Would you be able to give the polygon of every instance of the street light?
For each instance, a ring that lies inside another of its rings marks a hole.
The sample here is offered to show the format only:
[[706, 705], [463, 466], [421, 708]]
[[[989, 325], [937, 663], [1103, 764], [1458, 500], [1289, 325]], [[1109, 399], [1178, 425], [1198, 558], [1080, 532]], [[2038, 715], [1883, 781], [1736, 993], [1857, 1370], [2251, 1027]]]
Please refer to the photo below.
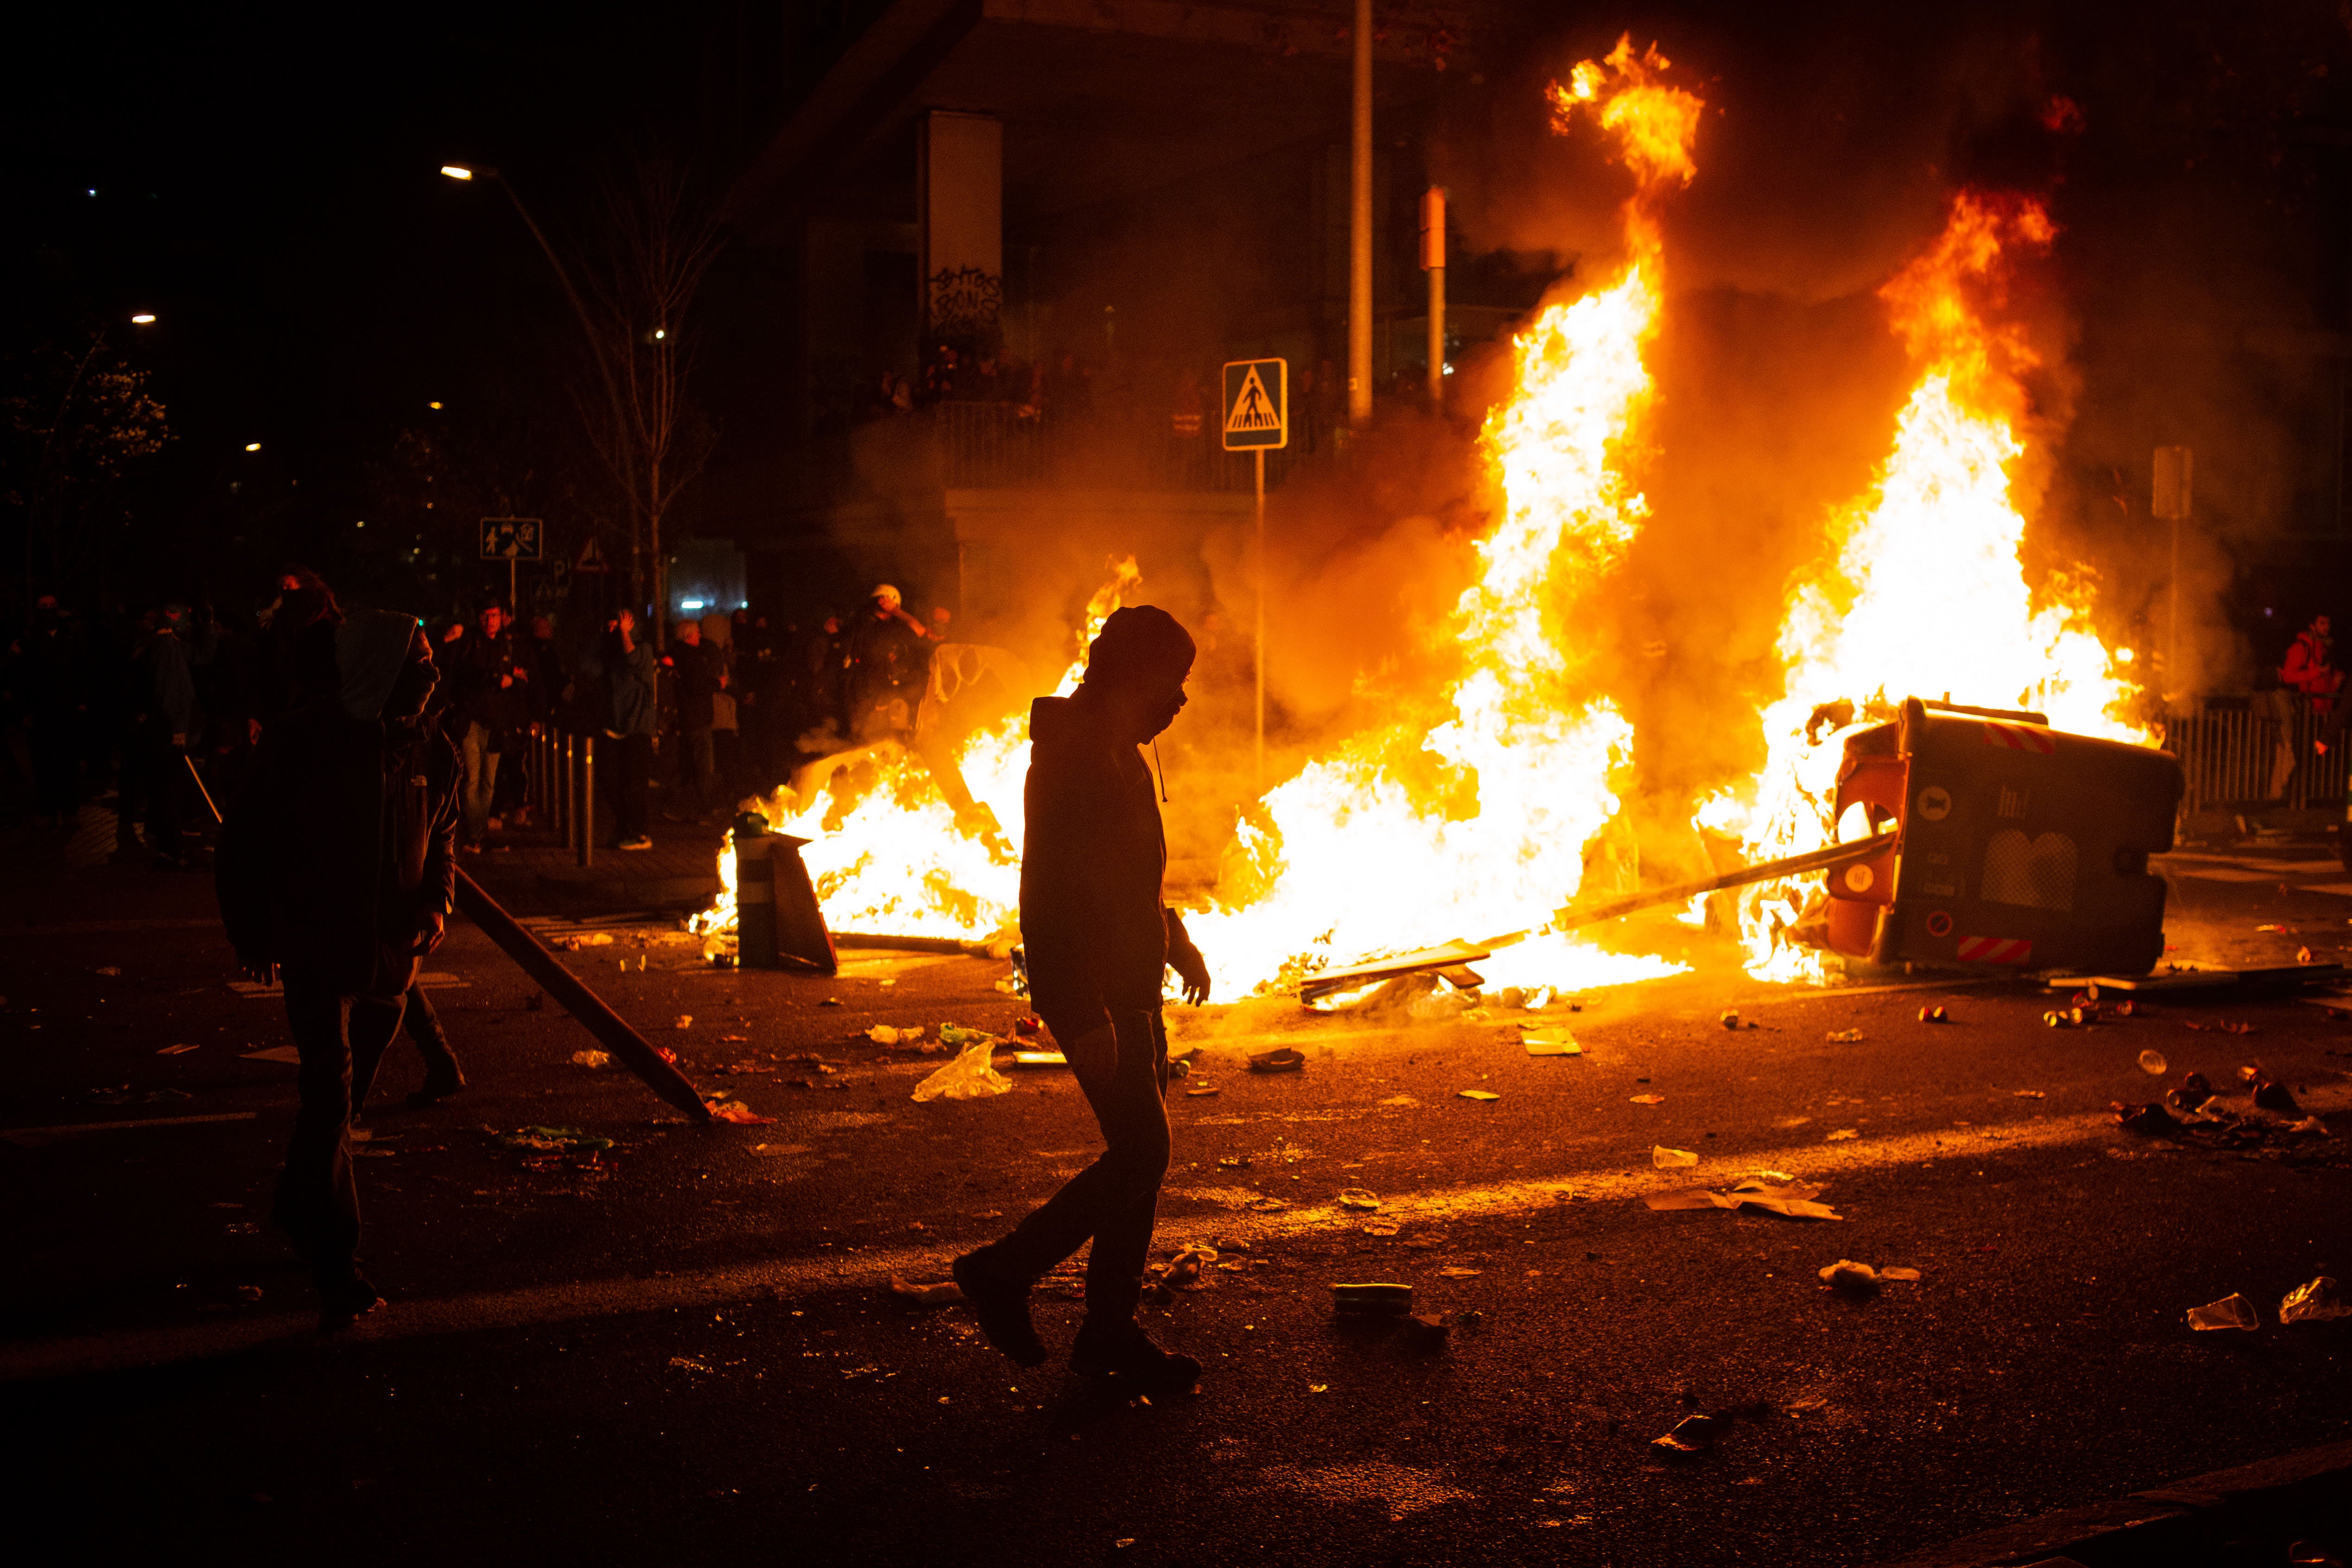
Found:
[[132, 324], [146, 325], [156, 323], [157, 318], [152, 312], [140, 312], [132, 315], [130, 319]]
[[475, 176], [475, 171], [471, 168], [464, 165], [451, 164], [442, 165], [439, 172], [445, 176], [460, 181], [471, 181]]
[[258, 452], [261, 448], [261, 444], [257, 442], [247, 443], [243, 449], [248, 453]]

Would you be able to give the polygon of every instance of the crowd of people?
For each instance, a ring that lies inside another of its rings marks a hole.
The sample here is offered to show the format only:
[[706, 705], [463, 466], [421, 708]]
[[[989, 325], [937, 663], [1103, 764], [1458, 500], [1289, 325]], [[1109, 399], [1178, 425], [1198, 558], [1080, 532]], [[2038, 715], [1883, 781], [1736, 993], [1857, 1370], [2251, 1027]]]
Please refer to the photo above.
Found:
[[[608, 847], [648, 847], [656, 790], [667, 821], [724, 821], [742, 796], [772, 789], [811, 755], [912, 733], [934, 650], [950, 638], [952, 613], [944, 605], [909, 611], [897, 587], [883, 584], [858, 608], [812, 621], [772, 617], [751, 607], [675, 619], [658, 643], [633, 612], [520, 619], [499, 602], [426, 625], [440, 674], [423, 718], [449, 742], [459, 778], [457, 853], [483, 853], [532, 825], [531, 736], [548, 731], [598, 737]], [[268, 724], [287, 711], [294, 691], [293, 648], [305, 626], [345, 618], [331, 589], [307, 567], [289, 566], [274, 581], [275, 598], [257, 611], [166, 600], [131, 623], [76, 616], [45, 595], [0, 658], [0, 815], [73, 836], [94, 802], [111, 806], [118, 858], [179, 870], [200, 863], [206, 797], [225, 805], [234, 795]]]

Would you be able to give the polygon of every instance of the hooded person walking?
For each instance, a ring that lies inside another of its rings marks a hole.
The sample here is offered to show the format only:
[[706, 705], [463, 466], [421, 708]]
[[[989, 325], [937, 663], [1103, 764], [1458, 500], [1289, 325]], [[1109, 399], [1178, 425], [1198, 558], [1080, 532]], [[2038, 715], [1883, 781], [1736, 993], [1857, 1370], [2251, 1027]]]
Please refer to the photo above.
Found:
[[1021, 926], [1034, 1004], [1071, 1065], [1105, 1137], [1106, 1151], [1004, 1238], [956, 1259], [952, 1271], [991, 1342], [1025, 1367], [1047, 1358], [1030, 1318], [1028, 1296], [1034, 1280], [1091, 1240], [1086, 1283], [1086, 1318], [1070, 1352], [1071, 1369], [1149, 1394], [1189, 1391], [1202, 1373], [1196, 1359], [1162, 1351], [1135, 1321], [1160, 1188], [1170, 1160], [1165, 1031], [1160, 1008], [1164, 972], [1174, 967], [1191, 1001], [1206, 998], [1211, 976], [1176, 912], [1160, 901], [1167, 852], [1151, 776], [1139, 753], [1181, 711], [1196, 648], [1190, 636], [1165, 610], [1141, 605], [1114, 611], [1096, 637], [1084, 682], [1071, 698], [1041, 697], [1033, 704], [1021, 888]]
[[441, 942], [454, 892], [453, 843], [458, 808], [457, 758], [446, 739], [420, 719], [438, 676], [429, 642], [415, 616], [372, 609], [306, 628], [297, 656], [295, 706], [268, 726], [223, 828], [216, 860], [216, 891], [228, 936], [246, 974], [265, 984], [282, 973], [288, 1020], [299, 1057], [299, 1106], [272, 1214], [315, 1274], [323, 1331], [338, 1330], [380, 1303], [381, 1296], [359, 1270], [360, 1214], [350, 1153], [349, 1126], [396, 1030], [422, 958]]

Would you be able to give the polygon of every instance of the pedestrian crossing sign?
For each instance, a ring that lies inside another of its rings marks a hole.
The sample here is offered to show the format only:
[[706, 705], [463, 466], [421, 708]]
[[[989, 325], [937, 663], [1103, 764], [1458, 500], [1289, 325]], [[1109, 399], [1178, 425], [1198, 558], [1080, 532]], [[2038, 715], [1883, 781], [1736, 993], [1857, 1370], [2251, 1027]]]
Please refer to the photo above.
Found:
[[1286, 361], [1277, 358], [1227, 363], [1223, 368], [1222, 430], [1223, 449], [1280, 448], [1287, 446]]

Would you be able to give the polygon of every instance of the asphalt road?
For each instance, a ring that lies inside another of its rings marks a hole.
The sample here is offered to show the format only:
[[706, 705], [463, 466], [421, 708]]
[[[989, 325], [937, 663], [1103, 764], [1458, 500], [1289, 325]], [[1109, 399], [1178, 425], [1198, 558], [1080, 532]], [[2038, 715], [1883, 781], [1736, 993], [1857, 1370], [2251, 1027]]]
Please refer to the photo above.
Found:
[[[1581, 1009], [1422, 1024], [1255, 1003], [1182, 1012], [1173, 1028], [1216, 1093], [1181, 1095], [1161, 1245], [1216, 1247], [1202, 1284], [1150, 1306], [1152, 1331], [1208, 1365], [1199, 1395], [1150, 1406], [1096, 1405], [1055, 1366], [1024, 1373], [986, 1348], [961, 1308], [910, 1305], [889, 1279], [933, 1279], [1091, 1157], [1092, 1126], [1066, 1072], [1022, 1069], [1005, 1096], [916, 1104], [910, 1089], [945, 1058], [866, 1040], [874, 1024], [1003, 1027], [1021, 1009], [980, 959], [862, 954], [835, 980], [713, 970], [655, 923], [617, 924], [570, 960], [625, 1016], [773, 1123], [691, 1129], [625, 1072], [571, 1063], [592, 1041], [469, 925], [454, 928], [436, 997], [473, 1086], [432, 1111], [396, 1109], [421, 1073], [395, 1047], [362, 1163], [369, 1270], [393, 1301], [351, 1334], [320, 1340], [303, 1279], [266, 1226], [268, 1193], [293, 1108], [292, 1068], [247, 1055], [289, 1043], [277, 1002], [232, 991], [205, 879], [54, 867], [27, 877], [0, 983], [0, 1196], [14, 1264], [0, 1285], [0, 1399], [22, 1446], [6, 1481], [47, 1561], [302, 1561], [1487, 1563], [1525, 1556], [1618, 1564], [1873, 1563], [1993, 1525], [2352, 1434], [2352, 1321], [2282, 1330], [2279, 1298], [2319, 1272], [2352, 1278], [2352, 1149], [2342, 1136], [2243, 1152], [2181, 1148], [2120, 1131], [2108, 1107], [2157, 1095], [2143, 1050], [2224, 1084], [2257, 1058], [2340, 1128], [2352, 1130], [2352, 1022], [2299, 1000], [2177, 1002], [2080, 1031], [2044, 1028], [2045, 994], [2018, 982], [1850, 994], [1772, 991], [1725, 969], [1587, 996]], [[2176, 961], [2341, 958], [2352, 904], [2318, 845], [2279, 845], [2176, 862]], [[1837, 1222], [1648, 1208], [1643, 1194], [1771, 1170], [1825, 1188]], [[1441, 1349], [1331, 1311], [1333, 1282], [1397, 1280], [1454, 1324]], [[495, 1134], [530, 1124], [575, 1127], [614, 1142], [594, 1163], [503, 1147]], [[2258, 1332], [2192, 1333], [2184, 1310], [2240, 1290], [2264, 1310]], [[1842, 1258], [1922, 1272], [1866, 1297], [1828, 1291], [1816, 1273]], [[1711, 1454], [1667, 1465], [1650, 1441], [1698, 1411], [1726, 1417]], [[1535, 1059], [1518, 1043], [1522, 1023], [1572, 1030], [1584, 1055]], [[1078, 1303], [1050, 1281], [1038, 1312], [1049, 1343], [1066, 1343]], [[1245, 1055], [1285, 1043], [1307, 1055], [1298, 1074], [1247, 1073]], [[1698, 1153], [1690, 1171], [1654, 1169], [1656, 1145]]]

